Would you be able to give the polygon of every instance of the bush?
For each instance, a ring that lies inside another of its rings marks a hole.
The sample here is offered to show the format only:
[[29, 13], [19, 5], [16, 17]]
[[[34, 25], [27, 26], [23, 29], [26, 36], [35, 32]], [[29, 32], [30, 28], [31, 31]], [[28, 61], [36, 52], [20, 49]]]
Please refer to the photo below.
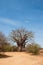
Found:
[[31, 53], [35, 55], [39, 54], [40, 48], [40, 46], [39, 45], [35, 43], [30, 43], [32, 44], [28, 44], [26, 48], [26, 51]]
[[11, 49], [11, 45], [4, 45], [3, 48], [4, 53], [5, 52], [9, 52]]
[[11, 49], [11, 51], [17, 51], [17, 46], [12, 46]]
[[15, 46], [8, 45], [4, 45], [3, 47], [3, 51], [6, 52], [10, 52], [17, 51], [17, 47]]

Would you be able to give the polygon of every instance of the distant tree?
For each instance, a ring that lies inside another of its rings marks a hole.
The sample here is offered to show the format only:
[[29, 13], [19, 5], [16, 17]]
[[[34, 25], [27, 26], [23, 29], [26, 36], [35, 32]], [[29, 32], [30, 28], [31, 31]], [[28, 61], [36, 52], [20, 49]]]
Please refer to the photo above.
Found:
[[12, 30], [11, 35], [11, 40], [17, 43], [18, 49], [20, 51], [22, 51], [23, 45], [25, 47], [26, 42], [27, 42], [31, 39], [33, 38], [33, 33], [28, 31], [24, 29], [15, 29], [17, 30]]
[[5, 36], [1, 31], [0, 33], [0, 51], [3, 51], [3, 46], [7, 44], [7, 41]]

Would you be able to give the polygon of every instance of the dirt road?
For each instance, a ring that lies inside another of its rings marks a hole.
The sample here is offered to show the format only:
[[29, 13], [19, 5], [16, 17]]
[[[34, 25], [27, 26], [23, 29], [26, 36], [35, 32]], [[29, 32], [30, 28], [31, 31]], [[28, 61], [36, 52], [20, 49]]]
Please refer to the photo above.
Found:
[[43, 56], [34, 56], [24, 52], [7, 52], [6, 54], [12, 57], [2, 58], [0, 58], [0, 65], [43, 65]]

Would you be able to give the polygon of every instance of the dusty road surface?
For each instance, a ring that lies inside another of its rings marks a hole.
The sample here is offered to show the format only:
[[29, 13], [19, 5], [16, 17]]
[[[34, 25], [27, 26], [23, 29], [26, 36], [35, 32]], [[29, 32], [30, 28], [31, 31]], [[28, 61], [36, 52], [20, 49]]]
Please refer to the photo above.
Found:
[[4, 53], [10, 56], [12, 57], [0, 58], [0, 65], [43, 65], [43, 56], [34, 56], [24, 52], [6, 52], [8, 53]]

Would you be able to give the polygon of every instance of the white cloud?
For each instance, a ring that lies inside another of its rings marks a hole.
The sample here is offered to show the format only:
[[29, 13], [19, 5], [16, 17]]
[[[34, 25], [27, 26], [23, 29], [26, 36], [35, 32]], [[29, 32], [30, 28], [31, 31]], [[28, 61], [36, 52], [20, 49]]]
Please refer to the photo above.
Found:
[[26, 23], [30, 23], [31, 22], [31, 18], [27, 17], [24, 18], [25, 22]]
[[27, 20], [24, 22], [28, 23], [31, 22]]
[[20, 22], [9, 19], [5, 18], [0, 18], [0, 22], [11, 25], [15, 26], [19, 26]]
[[32, 24], [31, 18], [25, 18], [25, 24], [30, 25], [28, 26], [32, 26], [31, 22]]

